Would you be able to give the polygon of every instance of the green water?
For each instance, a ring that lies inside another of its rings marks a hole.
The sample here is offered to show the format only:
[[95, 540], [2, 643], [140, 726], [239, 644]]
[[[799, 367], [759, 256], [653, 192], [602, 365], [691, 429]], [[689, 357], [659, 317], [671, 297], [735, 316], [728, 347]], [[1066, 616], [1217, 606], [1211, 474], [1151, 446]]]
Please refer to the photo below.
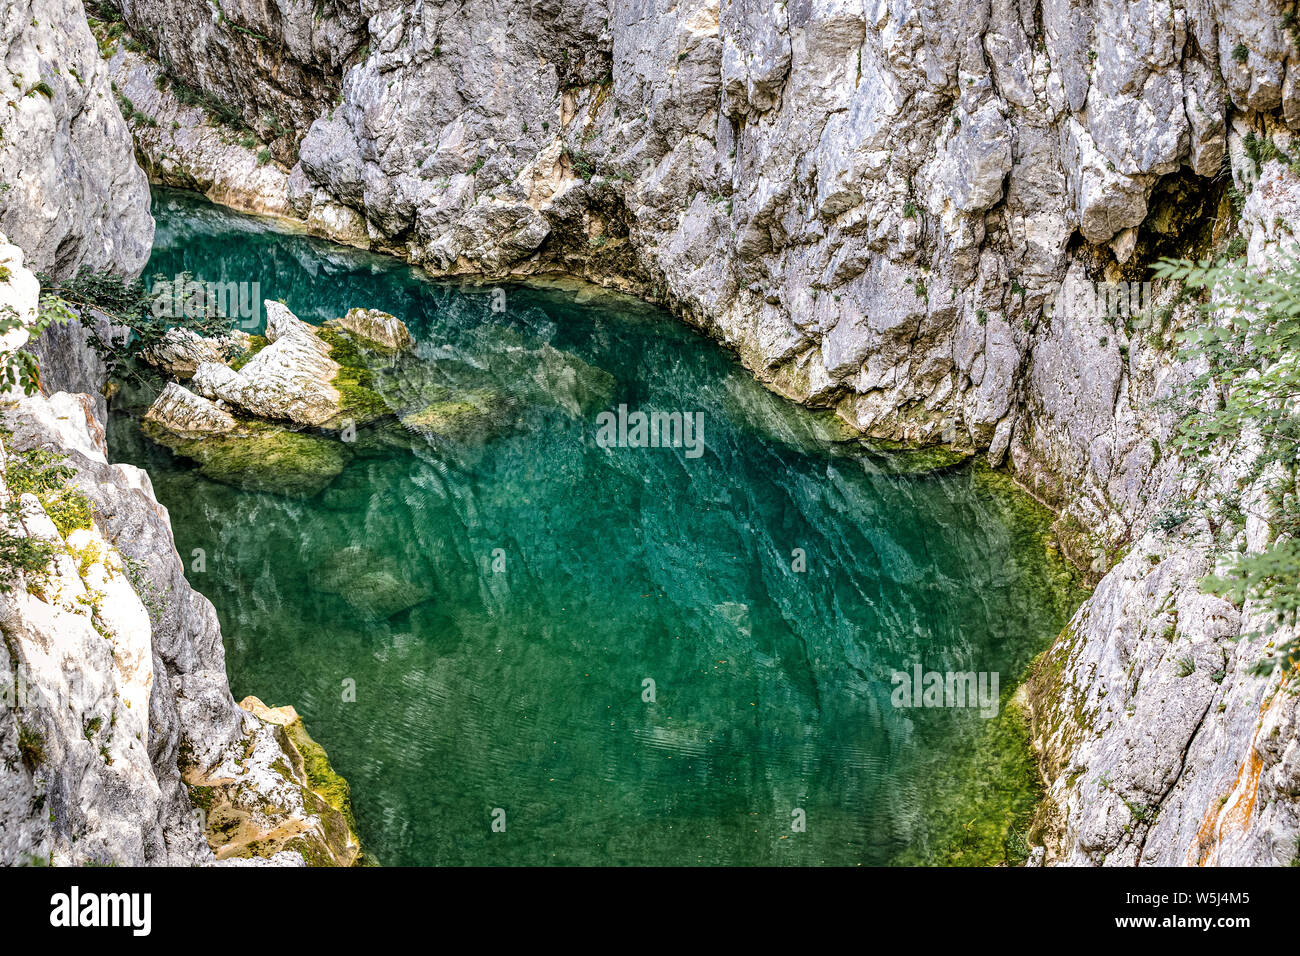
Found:
[[[1078, 598], [1043, 544], [1043, 515], [1008, 493], [998, 477], [967, 467], [932, 475], [896, 475], [856, 445], [823, 441], [833, 428], [765, 391], [722, 350], [659, 312], [618, 300], [511, 287], [499, 312], [490, 292], [437, 283], [397, 262], [306, 238], [173, 192], [155, 196], [158, 231], [149, 274], [187, 270], [209, 281], [252, 281], [308, 321], [321, 322], [356, 306], [379, 307], [404, 319], [418, 341], [420, 362], [376, 371], [378, 386], [397, 406], [415, 378], [500, 397], [508, 412], [505, 426], [447, 441], [384, 426], [385, 441], [357, 440], [346, 468], [322, 493], [304, 501], [217, 483], [140, 434], [136, 390], [117, 402], [109, 435], [115, 457], [148, 467], [186, 563], [202, 548], [207, 566], [188, 575], [220, 615], [233, 693], [296, 706], [352, 787], [359, 832], [384, 864], [716, 864], [996, 862], [1034, 797], [1015, 722], [982, 719], [975, 709], [897, 709], [890, 704], [894, 669], [998, 671], [1004, 701], [1033, 656], [1048, 645]], [[702, 412], [706, 452], [692, 460], [679, 448], [599, 448], [595, 415], [622, 402], [634, 409]], [[505, 810], [506, 832], [492, 831], [494, 808]], [[792, 570], [794, 548], [806, 553], [806, 571]], [[806, 830], [791, 830], [796, 807], [806, 814]], [[646, 679], [654, 680], [655, 701], [643, 700]]]

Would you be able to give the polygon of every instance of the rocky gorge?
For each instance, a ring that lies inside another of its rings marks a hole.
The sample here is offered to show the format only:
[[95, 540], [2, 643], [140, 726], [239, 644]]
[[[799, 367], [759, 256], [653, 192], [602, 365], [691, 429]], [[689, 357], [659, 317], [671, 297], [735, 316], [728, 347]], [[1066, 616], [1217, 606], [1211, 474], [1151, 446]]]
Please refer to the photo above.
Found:
[[[773, 391], [835, 413], [868, 439], [980, 454], [1054, 509], [1062, 548], [1089, 573], [1096, 589], [1032, 673], [1026, 688], [1046, 792], [1030, 840], [1034, 862], [1081, 864], [1288, 864], [1300, 853], [1300, 710], [1287, 672], [1253, 673], [1267, 649], [1249, 638], [1254, 611], [1200, 590], [1226, 539], [1234, 551], [1260, 550], [1271, 537], [1266, 521], [1219, 529], [1198, 518], [1171, 526], [1157, 518], [1207, 490], [1168, 449], [1175, 421], [1161, 403], [1190, 373], [1176, 358], [1175, 333], [1195, 318], [1168, 288], [1139, 313], [1064, 307], [1058, 294], [1071, 284], [1142, 280], [1159, 254], [1202, 256], [1236, 243], [1256, 266], [1294, 237], [1300, 180], [1287, 157], [1300, 116], [1293, 6], [1280, 0], [1156, 2], [716, 2], [276, 3], [127, 0], [90, 9], [62, 0], [10, 5], [3, 30], [13, 97], [2, 115], [0, 229], [39, 269], [65, 275], [83, 264], [139, 270], [152, 237], [145, 180], [200, 190], [219, 203], [290, 218], [326, 238], [399, 256], [434, 274], [488, 281], [572, 275], [659, 303], [729, 347]], [[163, 861], [204, 855], [178, 784], [181, 742], [203, 742], [193, 760], [210, 778], [235, 743], [257, 750], [283, 737], [258, 706], [236, 712], [222, 673], [215, 621], [185, 583], [145, 477], [106, 463], [87, 406], [103, 383], [74, 326], [39, 343], [49, 396], [16, 401], [15, 448], [57, 447], [131, 501], [119, 509], [142, 520], [170, 602], [121, 683], [158, 724], [144, 753], [119, 731], [120, 756], [157, 795], [144, 803], [151, 839], [95, 836], [125, 859]], [[274, 378], [274, 358], [196, 363], [155, 414], [192, 433], [249, 431], [227, 409], [258, 413], [318, 428], [342, 411], [330, 348], [269, 304], [267, 348], [318, 364], [315, 393]], [[69, 842], [37, 845], [18, 823], [5, 852], [83, 859]], [[30, 313], [35, 293], [13, 250], [13, 304]], [[109, 629], [140, 636], [139, 609], [120, 587], [127, 622]], [[18, 604], [8, 618], [39, 633], [40, 610]], [[322, 798], [297, 775], [303, 818]], [[48, 732], [80, 746], [90, 709], [81, 725]], [[80, 576], [110, 579], [111, 557]], [[323, 843], [344, 860], [353, 839]], [[20, 754], [17, 722], [5, 731]]]

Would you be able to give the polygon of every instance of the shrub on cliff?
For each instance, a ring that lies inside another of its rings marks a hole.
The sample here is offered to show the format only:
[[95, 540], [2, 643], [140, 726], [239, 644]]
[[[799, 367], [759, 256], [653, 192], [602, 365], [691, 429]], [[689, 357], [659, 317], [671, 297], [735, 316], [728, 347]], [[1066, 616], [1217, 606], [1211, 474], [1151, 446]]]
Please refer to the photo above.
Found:
[[[91, 336], [91, 343], [105, 359], [111, 376], [126, 374], [133, 357], [159, 345], [168, 330], [176, 327], [185, 328], [205, 337], [219, 336], [229, 331], [232, 323], [205, 295], [202, 283], [194, 282], [190, 273], [182, 273], [173, 279], [160, 275], [154, 277], [154, 292], [138, 280], [126, 278], [109, 270], [93, 270], [83, 266], [76, 275], [60, 281], [43, 274], [37, 274], [42, 286], [76, 308]], [[107, 315], [112, 325], [130, 330], [124, 338], [118, 336], [106, 341], [84, 314], [90, 308]], [[177, 289], [186, 290], [184, 302], [173, 302]], [[164, 297], [167, 308], [156, 308]]]
[[[1255, 450], [1250, 471], [1229, 507], [1241, 513], [1251, 506], [1245, 496], [1251, 488], [1263, 491], [1263, 517], [1274, 532], [1270, 548], [1236, 557], [1227, 573], [1204, 579], [1202, 588], [1240, 604], [1251, 598], [1268, 614], [1265, 636], [1296, 625], [1300, 611], [1300, 507], [1297, 503], [1297, 480], [1300, 461], [1300, 267], [1300, 249], [1292, 248], [1264, 270], [1250, 267], [1244, 259], [1209, 261], [1165, 260], [1154, 269], [1158, 277], [1178, 281], [1203, 294], [1198, 307], [1206, 322], [1180, 334], [1181, 356], [1203, 370], [1178, 395], [1186, 416], [1177, 428], [1174, 445], [1189, 466], [1206, 477], [1217, 452], [1245, 439]], [[1292, 639], [1275, 648], [1259, 668], [1263, 672], [1300, 663], [1300, 640]]]

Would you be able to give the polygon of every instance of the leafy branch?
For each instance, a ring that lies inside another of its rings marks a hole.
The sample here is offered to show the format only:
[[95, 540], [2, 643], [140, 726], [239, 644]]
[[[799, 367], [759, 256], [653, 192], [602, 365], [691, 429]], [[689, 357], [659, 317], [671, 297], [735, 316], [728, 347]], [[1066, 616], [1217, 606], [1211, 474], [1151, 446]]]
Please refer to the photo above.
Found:
[[[1244, 259], [1208, 261], [1164, 260], [1155, 266], [1155, 274], [1203, 293], [1196, 307], [1206, 321], [1179, 334], [1180, 358], [1201, 369], [1176, 396], [1185, 415], [1174, 435], [1173, 446], [1200, 477], [1209, 478], [1214, 454], [1244, 439], [1252, 443], [1253, 459], [1239, 491], [1255, 486], [1262, 492], [1273, 539], [1267, 550], [1237, 556], [1225, 574], [1205, 577], [1201, 588], [1241, 605], [1252, 599], [1268, 616], [1263, 635], [1295, 626], [1300, 615], [1300, 508], [1297, 504], [1297, 466], [1300, 460], [1300, 249], [1292, 248], [1265, 270], [1251, 268]], [[1255, 668], [1264, 674], [1300, 663], [1300, 639], [1293, 638], [1278, 647]]]

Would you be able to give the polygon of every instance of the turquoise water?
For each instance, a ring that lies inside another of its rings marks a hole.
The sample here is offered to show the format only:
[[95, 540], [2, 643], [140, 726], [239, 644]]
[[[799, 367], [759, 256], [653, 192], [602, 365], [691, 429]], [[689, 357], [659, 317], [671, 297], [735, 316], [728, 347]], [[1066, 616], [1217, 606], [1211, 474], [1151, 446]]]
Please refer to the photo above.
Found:
[[[251, 281], [315, 323], [364, 305], [402, 317], [418, 340], [419, 362], [376, 369], [377, 388], [397, 407], [433, 380], [453, 393], [494, 396], [501, 420], [446, 440], [380, 421], [347, 446], [348, 465], [319, 495], [292, 498], [216, 482], [139, 433], [137, 389], [124, 390], [109, 431], [114, 456], [148, 467], [159, 499], [169, 508], [182, 557], [203, 548], [207, 567], [188, 576], [218, 609], [233, 693], [294, 705], [352, 787], [358, 830], [383, 864], [731, 864], [945, 862], [971, 832], [987, 833], [972, 860], [997, 859], [1008, 830], [1022, 826], [1031, 789], [1019, 753], [986, 759], [994, 724], [971, 709], [897, 709], [890, 704], [894, 669], [999, 671], [1005, 699], [1033, 656], [1048, 645], [1078, 598], [1043, 544], [1043, 516], [1006, 492], [1003, 481], [969, 466], [937, 474], [901, 475], [820, 420], [763, 390], [727, 353], [658, 311], [619, 299], [509, 286], [499, 312], [490, 291], [434, 282], [398, 262], [313, 240], [173, 192], [155, 196], [158, 231], [149, 274], [188, 271], [209, 281]], [[595, 415], [623, 402], [633, 409], [702, 413], [706, 452], [693, 460], [680, 448], [599, 447]], [[505, 810], [505, 833], [492, 830], [495, 809]], [[807, 829], [791, 830], [798, 809]]]

